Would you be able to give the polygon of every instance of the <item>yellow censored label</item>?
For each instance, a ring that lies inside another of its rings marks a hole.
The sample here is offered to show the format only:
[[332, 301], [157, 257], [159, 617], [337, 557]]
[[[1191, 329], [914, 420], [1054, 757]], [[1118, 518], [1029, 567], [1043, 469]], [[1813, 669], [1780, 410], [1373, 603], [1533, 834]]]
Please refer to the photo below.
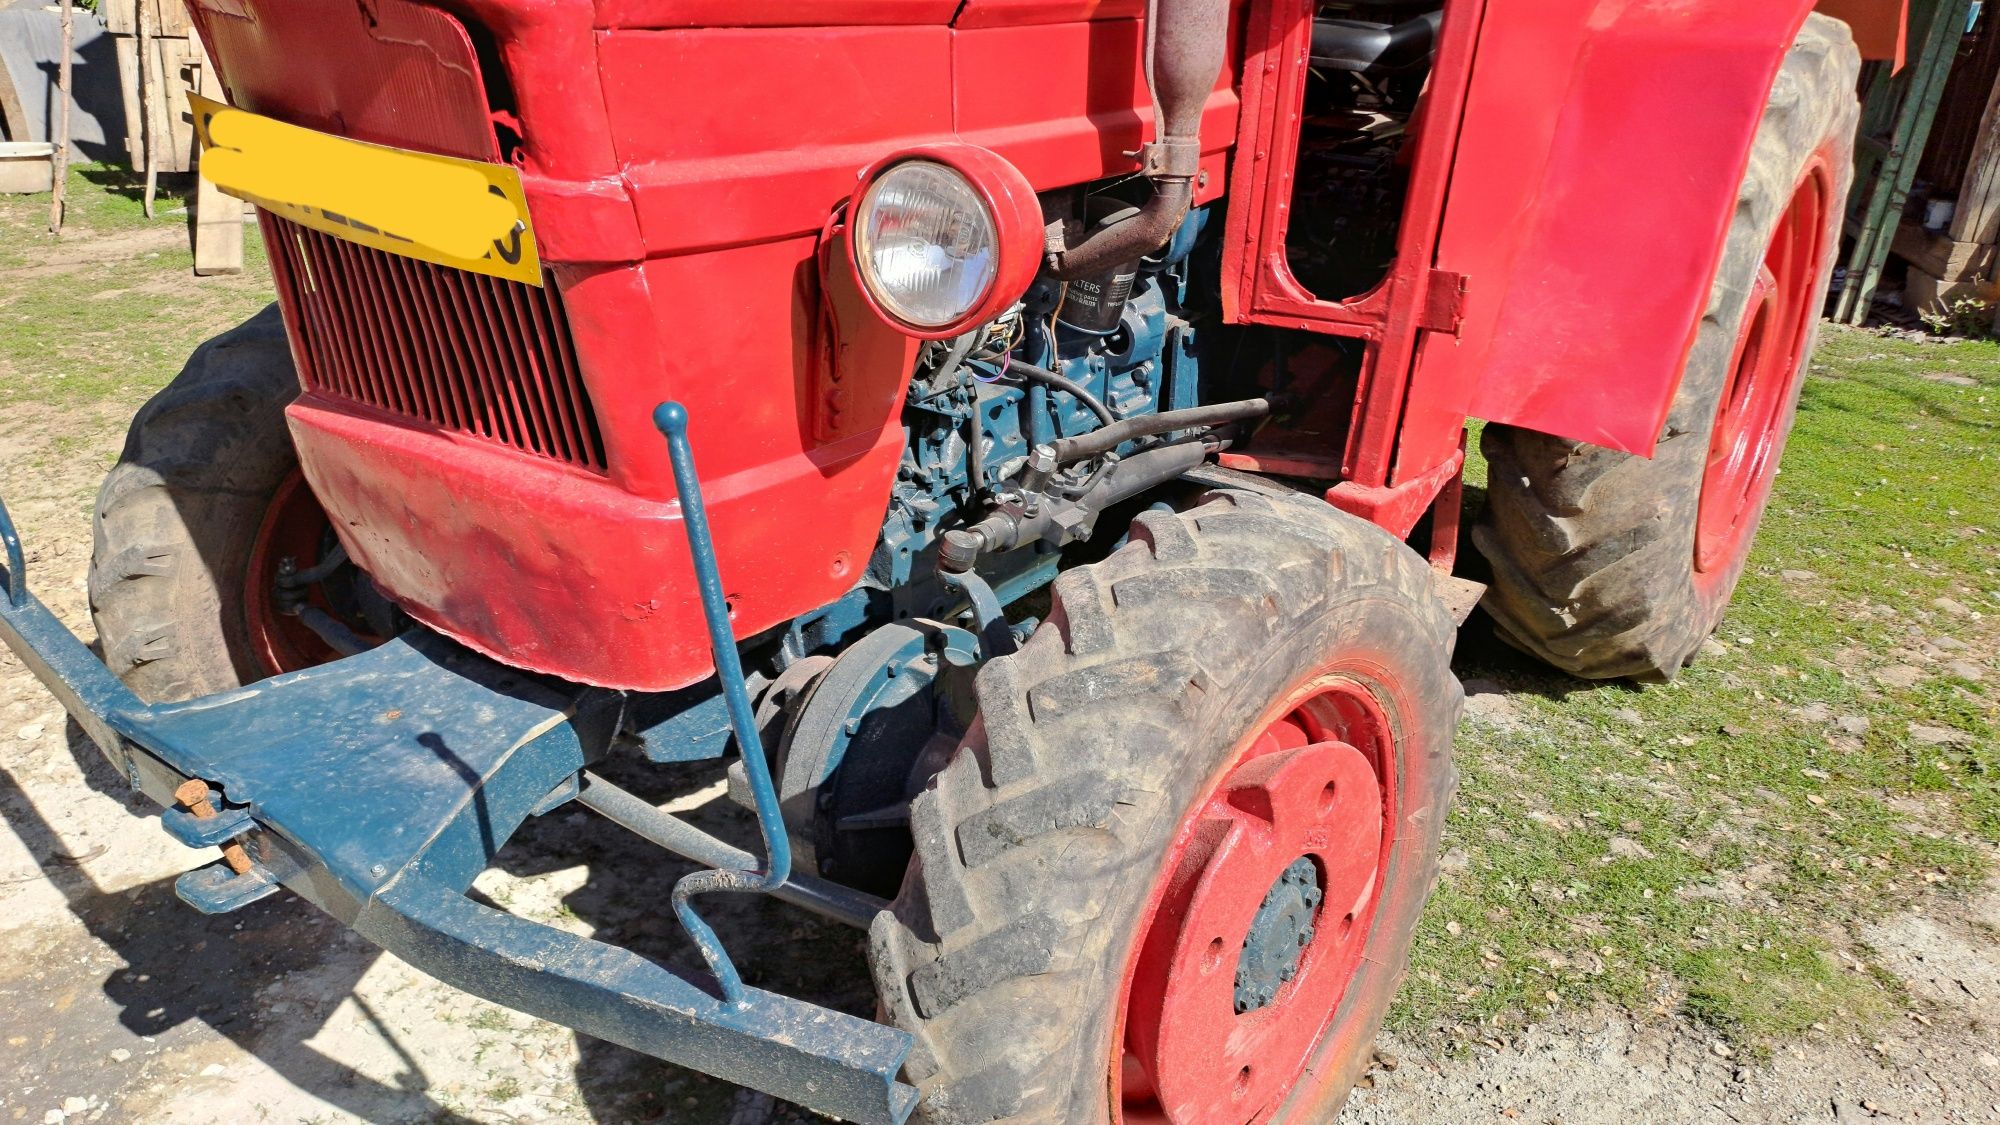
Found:
[[270, 119], [190, 94], [197, 133], [203, 147], [199, 173], [222, 190], [289, 220], [362, 245], [455, 268], [540, 286], [541, 272], [526, 200], [517, 170], [508, 166], [427, 154], [344, 139]]

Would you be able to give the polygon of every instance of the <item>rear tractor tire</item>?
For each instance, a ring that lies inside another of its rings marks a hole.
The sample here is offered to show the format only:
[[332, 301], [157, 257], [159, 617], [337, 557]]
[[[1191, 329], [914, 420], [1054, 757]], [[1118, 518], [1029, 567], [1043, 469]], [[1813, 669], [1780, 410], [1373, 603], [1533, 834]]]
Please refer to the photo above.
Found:
[[1330, 1121], [1369, 1060], [1376, 1031], [1403, 972], [1415, 920], [1436, 878], [1440, 832], [1455, 779], [1449, 751], [1463, 696], [1448, 667], [1454, 628], [1421, 558], [1377, 528], [1311, 499], [1223, 490], [1189, 511], [1143, 513], [1122, 550], [1057, 578], [1050, 614], [1018, 653], [989, 661], [975, 678], [978, 717], [955, 755], [911, 805], [916, 854], [892, 910], [877, 916], [869, 951], [885, 1015], [917, 1040], [904, 1073], [924, 1093], [917, 1119], [930, 1125], [977, 1123], [1230, 1125]]
[[1487, 508], [1472, 537], [1494, 571], [1484, 606], [1507, 642], [1579, 677], [1657, 679], [1674, 677], [1719, 623], [1747, 559], [1791, 426], [1832, 268], [1851, 170], [1858, 58], [1845, 24], [1812, 14], [1785, 59], [1759, 127], [1720, 268], [1653, 458], [1649, 459], [1501, 424], [1485, 427], [1481, 444], [1490, 466]]
[[329, 537], [325, 516], [305, 485], [283, 417], [300, 387], [276, 305], [198, 347], [180, 373], [139, 411], [130, 425], [124, 450], [100, 489], [95, 509], [93, 555], [88, 584], [93, 617], [106, 662], [143, 700], [174, 701], [219, 692], [280, 672], [330, 659], [333, 654], [294, 618], [278, 615], [272, 599], [279, 564], [288, 555], [302, 568], [317, 562]]

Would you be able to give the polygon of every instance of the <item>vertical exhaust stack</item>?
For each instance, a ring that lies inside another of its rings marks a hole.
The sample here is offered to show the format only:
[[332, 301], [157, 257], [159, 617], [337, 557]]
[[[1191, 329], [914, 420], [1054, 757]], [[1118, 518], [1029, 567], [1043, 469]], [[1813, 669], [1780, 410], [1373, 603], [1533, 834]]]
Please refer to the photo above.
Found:
[[1226, 44], [1229, 0], [1152, 0], [1148, 13], [1146, 75], [1154, 105], [1155, 139], [1141, 147], [1142, 171], [1152, 181], [1154, 194], [1133, 217], [1095, 230], [1076, 245], [1048, 253], [1048, 272], [1056, 278], [1066, 280], [1094, 275], [1161, 249], [1193, 203], [1200, 162], [1200, 123], [1205, 104], [1220, 74]]

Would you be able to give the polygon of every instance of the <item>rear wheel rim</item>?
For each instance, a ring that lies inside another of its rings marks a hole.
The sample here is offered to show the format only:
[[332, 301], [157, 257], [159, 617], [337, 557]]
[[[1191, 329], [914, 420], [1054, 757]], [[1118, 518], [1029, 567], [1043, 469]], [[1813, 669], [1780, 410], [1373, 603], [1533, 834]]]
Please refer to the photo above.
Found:
[[1733, 352], [1730, 371], [1713, 424], [1698, 508], [1694, 563], [1698, 578], [1720, 580], [1743, 555], [1775, 476], [1789, 410], [1802, 377], [1824, 256], [1822, 252], [1826, 220], [1826, 190], [1817, 168], [1803, 179], [1780, 220], [1755, 277]]
[[1280, 702], [1233, 751], [1218, 781], [1184, 815], [1143, 916], [1121, 994], [1120, 1034], [1111, 1072], [1114, 1118], [1130, 1125], [1236, 1125], [1267, 1120], [1297, 1084], [1360, 967], [1393, 847], [1393, 748], [1388, 719], [1371, 693], [1350, 677], [1331, 673], [1313, 679]]
[[[285, 559], [301, 569], [316, 565], [332, 541], [331, 524], [300, 471], [294, 470], [277, 489], [260, 523], [246, 570], [243, 602], [252, 653], [266, 676], [312, 667], [337, 659], [339, 654], [298, 618], [280, 611], [276, 584]], [[324, 594], [316, 588], [309, 593], [307, 601], [324, 606]]]

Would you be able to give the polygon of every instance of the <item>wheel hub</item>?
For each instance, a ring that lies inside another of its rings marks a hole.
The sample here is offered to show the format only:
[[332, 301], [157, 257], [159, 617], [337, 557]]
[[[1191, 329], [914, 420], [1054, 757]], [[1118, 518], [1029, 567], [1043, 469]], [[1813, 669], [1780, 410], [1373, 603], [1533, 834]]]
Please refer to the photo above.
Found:
[[[267, 508], [253, 545], [244, 580], [245, 613], [251, 644], [266, 676], [312, 667], [338, 658], [339, 654], [292, 613], [285, 613], [278, 603], [277, 580], [287, 562], [294, 566], [310, 566], [323, 556], [333, 538], [329, 520], [300, 473], [295, 470], [283, 481]], [[326, 607], [324, 593], [308, 599]]]
[[1124, 1124], [1219, 1125], [1258, 1121], [1294, 1087], [1360, 963], [1390, 843], [1384, 813], [1388, 786], [1376, 763], [1392, 760], [1386, 725], [1365, 691], [1349, 681], [1305, 691], [1305, 701], [1254, 734], [1208, 798], [1189, 810], [1139, 948], [1126, 1000], [1125, 1055], [1119, 1079]]
[[1283, 984], [1295, 978], [1302, 955], [1316, 934], [1313, 925], [1322, 896], [1317, 868], [1310, 858], [1301, 857], [1285, 870], [1267, 894], [1256, 915], [1239, 957], [1236, 977], [1235, 1008], [1239, 1014], [1267, 1007]]

